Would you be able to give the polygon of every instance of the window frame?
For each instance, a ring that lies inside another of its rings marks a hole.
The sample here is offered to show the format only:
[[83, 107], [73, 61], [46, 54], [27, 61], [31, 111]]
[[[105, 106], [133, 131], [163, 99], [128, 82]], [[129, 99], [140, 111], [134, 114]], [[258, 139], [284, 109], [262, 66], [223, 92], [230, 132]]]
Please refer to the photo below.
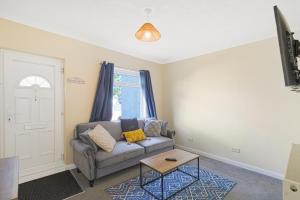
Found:
[[146, 118], [146, 105], [144, 96], [142, 92], [141, 84], [140, 75], [139, 71], [126, 69], [121, 68], [117, 67], [115, 67], [114, 70], [114, 75], [117, 74], [122, 75], [137, 76], [138, 78], [138, 83], [130, 83], [119, 81], [115, 82], [114, 80], [113, 83], [113, 87], [117, 86], [120, 87], [126, 87], [139, 88], [140, 90], [140, 116], [136, 118], [144, 119], [142, 118]]
[[[19, 79], [18, 86], [16, 87], [23, 88], [30, 88], [36, 86], [42, 89], [51, 89], [52, 87], [52, 86], [49, 80], [46, 78], [40, 75], [32, 74], [30, 75], [25, 76], [27, 77], [23, 77], [20, 81]], [[31, 83], [26, 79], [30, 79], [28, 78], [34, 78], [34, 81], [38, 81], [36, 80], [39, 79], [43, 81], [43, 82], [40, 82], [40, 84], [36, 82], [32, 83]], [[22, 85], [22, 83], [23, 83], [26, 82], [30, 84], [31, 85]], [[43, 85], [44, 82], [46, 85]]]

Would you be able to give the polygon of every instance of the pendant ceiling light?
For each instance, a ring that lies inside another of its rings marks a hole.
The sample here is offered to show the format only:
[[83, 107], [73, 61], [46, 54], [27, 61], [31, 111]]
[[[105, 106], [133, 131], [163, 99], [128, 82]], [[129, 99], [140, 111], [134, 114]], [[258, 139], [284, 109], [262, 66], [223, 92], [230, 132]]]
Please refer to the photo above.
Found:
[[[135, 37], [139, 40], [146, 42], [153, 42], [159, 40], [161, 36], [160, 32], [154, 27], [154, 25], [148, 22], [144, 24], [138, 29], [138, 30], [135, 35]], [[147, 20], [149, 21], [149, 16], [152, 10], [149, 8], [147, 8], [146, 7], [145, 12], [147, 16]]]

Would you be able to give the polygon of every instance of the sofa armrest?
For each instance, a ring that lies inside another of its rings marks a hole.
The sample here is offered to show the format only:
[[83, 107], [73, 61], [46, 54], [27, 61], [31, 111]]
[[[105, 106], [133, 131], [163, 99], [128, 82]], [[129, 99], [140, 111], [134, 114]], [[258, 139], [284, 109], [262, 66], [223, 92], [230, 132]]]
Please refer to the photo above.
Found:
[[73, 149], [79, 153], [84, 155], [87, 156], [88, 156], [89, 153], [93, 153], [93, 150], [91, 146], [85, 143], [84, 143], [79, 139], [73, 139], [72, 142]]
[[77, 139], [73, 139], [72, 141], [73, 151], [73, 155], [74, 163], [76, 166], [76, 167], [80, 169], [83, 173], [89, 180], [93, 180], [96, 178], [96, 174], [95, 158], [95, 153], [97, 152], [94, 152], [92, 147], [82, 142], [81, 140]]
[[169, 130], [168, 128], [167, 133], [167, 137], [171, 139], [174, 139], [175, 138], [175, 134], [176, 134], [175, 130]]

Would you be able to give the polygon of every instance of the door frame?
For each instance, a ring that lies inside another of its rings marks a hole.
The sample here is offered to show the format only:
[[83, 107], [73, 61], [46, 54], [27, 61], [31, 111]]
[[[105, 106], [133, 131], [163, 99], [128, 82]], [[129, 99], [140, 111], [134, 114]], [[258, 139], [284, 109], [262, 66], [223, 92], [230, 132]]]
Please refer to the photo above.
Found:
[[[55, 94], [55, 134], [55, 166], [48, 170], [39, 172], [24, 176], [25, 177], [19, 177], [19, 182], [21, 183], [52, 174], [60, 172], [65, 170], [64, 155], [64, 91], [64, 59], [53, 58], [46, 56], [38, 55], [30, 53], [12, 50], [4, 49], [0, 49], [0, 111], [1, 109], [0, 116], [0, 158], [6, 156], [5, 147], [5, 129], [6, 123], [5, 121], [7, 113], [5, 106], [5, 69], [4, 62], [5, 54], [18, 54], [22, 57], [32, 56], [32, 57], [37, 60], [41, 59], [41, 63], [46, 64], [50, 63], [53, 67], [55, 71], [55, 90], [59, 90]], [[56, 102], [61, 102], [57, 106]]]
[[3, 55], [4, 57], [3, 50], [4, 49], [0, 49], [0, 158], [3, 158], [4, 156], [4, 68], [3, 61], [4, 63]]

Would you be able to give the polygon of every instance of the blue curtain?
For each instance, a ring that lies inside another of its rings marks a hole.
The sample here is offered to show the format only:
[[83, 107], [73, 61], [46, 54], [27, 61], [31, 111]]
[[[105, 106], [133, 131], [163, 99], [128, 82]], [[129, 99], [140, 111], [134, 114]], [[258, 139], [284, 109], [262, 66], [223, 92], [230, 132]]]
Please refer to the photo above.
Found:
[[144, 97], [146, 102], [147, 110], [148, 117], [152, 118], [156, 118], [157, 119], [156, 107], [155, 104], [154, 97], [153, 93], [151, 80], [150, 73], [148, 70], [140, 70], [140, 74], [141, 86]]
[[112, 113], [113, 89], [114, 63], [109, 63], [103, 62], [101, 68], [98, 82], [92, 111], [90, 118], [90, 122], [99, 121], [110, 121], [112, 117]]

